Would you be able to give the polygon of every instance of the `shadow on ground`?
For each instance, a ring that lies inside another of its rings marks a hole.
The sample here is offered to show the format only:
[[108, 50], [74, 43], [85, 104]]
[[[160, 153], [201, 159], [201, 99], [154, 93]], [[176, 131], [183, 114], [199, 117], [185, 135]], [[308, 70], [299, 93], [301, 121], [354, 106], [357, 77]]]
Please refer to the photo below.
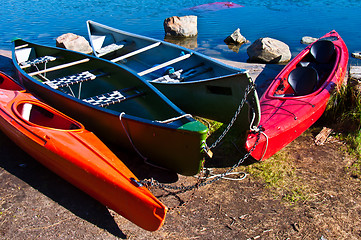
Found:
[[14, 176], [23, 181], [52, 200], [70, 211], [77, 216], [107, 231], [117, 237], [122, 238], [126, 238], [126, 235], [121, 231], [106, 207], [70, 184], [43, 166], [24, 152], [2, 133], [0, 133], [0, 143], [1, 141], [0, 152], [1, 158], [0, 167]]

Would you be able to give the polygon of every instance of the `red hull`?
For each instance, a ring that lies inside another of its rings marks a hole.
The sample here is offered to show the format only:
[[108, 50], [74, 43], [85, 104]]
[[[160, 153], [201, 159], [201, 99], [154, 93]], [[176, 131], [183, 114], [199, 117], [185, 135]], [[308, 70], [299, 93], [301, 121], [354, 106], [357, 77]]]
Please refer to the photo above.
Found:
[[[332, 39], [334, 46], [334, 52], [331, 63], [328, 65], [333, 68], [329, 70], [323, 82], [316, 90], [309, 94], [298, 96], [289, 96], [294, 94], [293, 90], [289, 84], [284, 79], [288, 79], [290, 72], [299, 66], [300, 62], [310, 58], [310, 49], [314, 43], [308, 46], [291, 61], [275, 78], [260, 100], [261, 112], [261, 120], [259, 126], [263, 132], [257, 145], [251, 155], [255, 160], [263, 160], [270, 157], [295, 139], [300, 135], [319, 119], [325, 110], [328, 101], [332, 92], [335, 87], [341, 85], [347, 71], [348, 55], [348, 51], [344, 42], [337, 32], [332, 31], [320, 39]], [[258, 133], [254, 132], [250, 132], [246, 141], [245, 147], [249, 152], [255, 144]]]
[[91, 196], [139, 226], [150, 231], [155, 231], [163, 224], [167, 210], [165, 206], [150, 193], [148, 189], [142, 186], [138, 186], [131, 179], [137, 179], [129, 169], [93, 134], [85, 129], [83, 125], [57, 111], [41, 102], [24, 90], [10, 78], [0, 72], [0, 80], [4, 79], [0, 84], [0, 129], [21, 148], [34, 158], [51, 170]]

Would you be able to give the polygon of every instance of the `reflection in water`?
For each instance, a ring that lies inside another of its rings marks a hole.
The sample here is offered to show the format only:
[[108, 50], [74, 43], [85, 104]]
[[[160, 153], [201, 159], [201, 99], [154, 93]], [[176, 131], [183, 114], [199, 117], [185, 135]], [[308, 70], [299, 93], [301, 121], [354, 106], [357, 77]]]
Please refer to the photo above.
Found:
[[236, 44], [238, 45], [234, 44], [227, 44], [228, 48], [234, 52], [238, 53], [241, 46], [241, 44]]
[[193, 37], [179, 37], [165, 36], [164, 41], [171, 43], [176, 44], [183, 47], [191, 49], [194, 49], [198, 47], [197, 40], [197, 36]]

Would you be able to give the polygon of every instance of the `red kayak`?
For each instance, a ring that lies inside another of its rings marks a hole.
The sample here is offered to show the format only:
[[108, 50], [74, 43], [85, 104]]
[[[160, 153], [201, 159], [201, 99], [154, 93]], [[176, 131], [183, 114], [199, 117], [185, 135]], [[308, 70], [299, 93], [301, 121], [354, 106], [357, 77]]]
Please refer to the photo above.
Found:
[[137, 179], [134, 175], [93, 133], [86, 130], [82, 124], [72, 119], [43, 103], [27, 92], [12, 79], [0, 71], [0, 129], [21, 148], [35, 159], [60, 176], [99, 201], [139, 226], [150, 231], [155, 231], [163, 224], [167, 209], [147, 188], [137, 183]]
[[[319, 119], [325, 110], [327, 103], [334, 88], [342, 84], [347, 70], [348, 57], [349, 57], [347, 48], [343, 40], [336, 31], [332, 31], [317, 41], [311, 44], [301, 52], [278, 74], [269, 87], [260, 99], [261, 113], [261, 120], [258, 128], [261, 132], [260, 139], [251, 155], [255, 160], [263, 160], [268, 158], [284, 147], [300, 135]], [[248, 151], [255, 145], [258, 133], [257, 130], [250, 132], [247, 138], [245, 146]]]

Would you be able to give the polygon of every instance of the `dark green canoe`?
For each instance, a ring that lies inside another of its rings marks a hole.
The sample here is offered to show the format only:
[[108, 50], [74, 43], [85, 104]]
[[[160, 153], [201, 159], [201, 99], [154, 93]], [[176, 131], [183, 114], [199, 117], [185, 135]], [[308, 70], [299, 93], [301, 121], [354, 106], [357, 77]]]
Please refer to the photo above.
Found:
[[[189, 49], [163, 41], [130, 33], [113, 28], [91, 21], [87, 21], [87, 25], [90, 42], [95, 56], [107, 59], [126, 67], [145, 80], [150, 82], [170, 99], [174, 103], [184, 111], [192, 114], [226, 123], [228, 123], [234, 115], [244, 95], [247, 86], [253, 82], [249, 76], [247, 70], [235, 68], [224, 64], [206, 56]], [[238, 124], [239, 130], [246, 130], [250, 128], [250, 124], [253, 118], [252, 126], [256, 128], [260, 119], [260, 110], [258, 97], [255, 90], [247, 98], [247, 104], [242, 109], [238, 118]]]
[[84, 54], [59, 48], [42, 46], [18, 39], [13, 41], [13, 62], [16, 67], [20, 83], [28, 90], [54, 107], [83, 123], [86, 127], [94, 132], [102, 139], [114, 143], [123, 148], [134, 149], [147, 161], [185, 175], [193, 175], [198, 173], [201, 167], [203, 159], [203, 149], [208, 129], [190, 115], [182, 111], [153, 86], [135, 74], [112, 62]]

